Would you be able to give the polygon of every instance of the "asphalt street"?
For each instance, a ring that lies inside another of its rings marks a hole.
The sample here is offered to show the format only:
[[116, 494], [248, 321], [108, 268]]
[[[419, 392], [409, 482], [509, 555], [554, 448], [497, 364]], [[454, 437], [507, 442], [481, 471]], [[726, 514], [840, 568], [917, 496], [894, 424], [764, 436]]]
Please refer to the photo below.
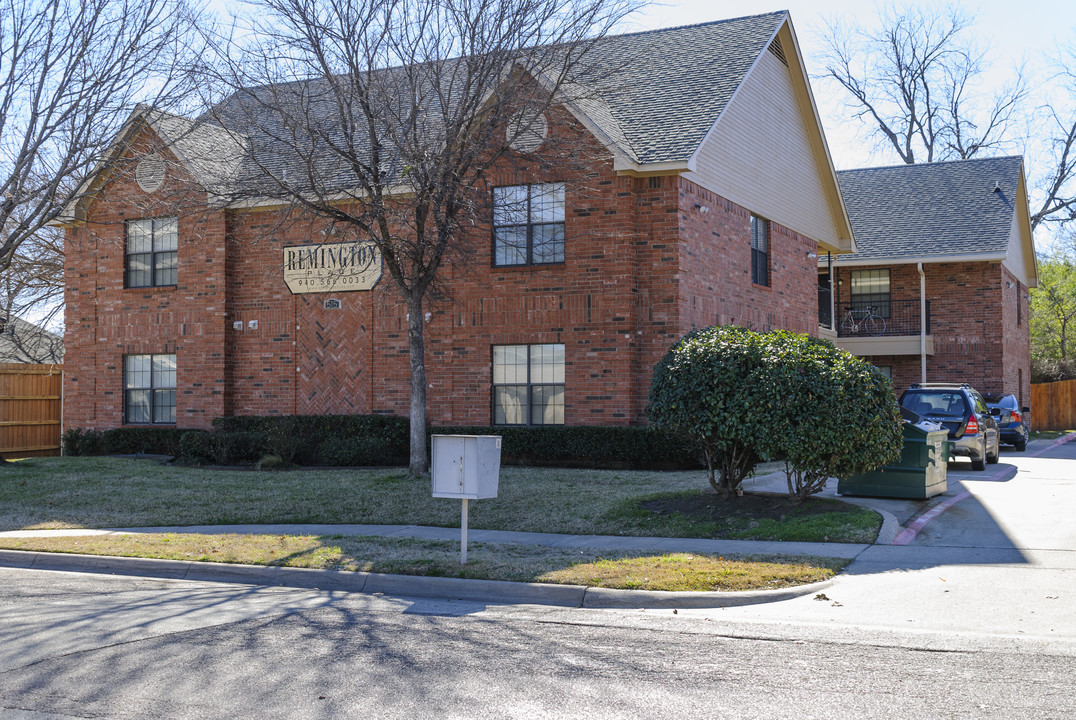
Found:
[[954, 464], [947, 494], [922, 503], [881, 500], [903, 528], [918, 527], [902, 544], [865, 547], [843, 575], [819, 592], [767, 604], [689, 609], [589, 609], [398, 597], [391, 595], [0, 568], [0, 718], [10, 718], [423, 717], [569, 717], [938, 718], [1070, 718], [1076, 711], [1071, 685], [1076, 672], [1076, 532], [1070, 519], [1076, 506], [1076, 443], [1047, 448], [1043, 443], [1024, 454], [1008, 452], [986, 473], [965, 472]]

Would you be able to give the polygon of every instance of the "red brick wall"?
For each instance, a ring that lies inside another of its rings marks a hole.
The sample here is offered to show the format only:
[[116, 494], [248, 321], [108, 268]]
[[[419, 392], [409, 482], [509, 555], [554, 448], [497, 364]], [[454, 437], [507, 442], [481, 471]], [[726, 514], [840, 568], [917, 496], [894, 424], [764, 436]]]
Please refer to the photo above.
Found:
[[[774, 224], [771, 233], [771, 288], [750, 284], [749, 211], [672, 175], [656, 179], [617, 176], [605, 151], [565, 112], [551, 122], [555, 132], [574, 141], [563, 157], [509, 157], [495, 168], [493, 185], [556, 181], [566, 183], [566, 258], [564, 264], [492, 268], [490, 228], [475, 228], [460, 253], [443, 267], [442, 284], [424, 308], [429, 417], [434, 424], [488, 424], [491, 420], [491, 345], [499, 344], [564, 343], [566, 359], [566, 424], [642, 424], [653, 366], [685, 331], [719, 322], [733, 322], [760, 329], [783, 327], [805, 332], [817, 331], [814, 242]], [[176, 352], [178, 364], [178, 425], [206, 428], [214, 416], [231, 414], [408, 413], [409, 371], [405, 308], [387, 271], [373, 292], [291, 295], [282, 279], [282, 247], [325, 239], [325, 223], [279, 211], [212, 212], [205, 209], [203, 196], [190, 193], [190, 181], [173, 162], [168, 186], [150, 198], [129, 180], [117, 179], [88, 208], [89, 223], [68, 232], [68, 427], [114, 427], [122, 418], [122, 355], [131, 352]], [[123, 221], [151, 213], [180, 215], [179, 288], [123, 290]], [[341, 309], [325, 310], [325, 298], [340, 299]], [[699, 214], [696, 202], [711, 209]]]
[[[66, 346], [70, 352], [64, 380], [65, 426], [106, 428], [121, 425], [123, 415], [123, 358], [124, 354], [176, 353], [178, 364], [177, 391], [177, 425], [208, 428], [213, 418], [225, 413], [225, 362], [223, 347], [226, 287], [223, 213], [206, 210], [205, 192], [190, 179], [171, 152], [160, 150], [157, 139], [148, 132], [135, 140], [131, 157], [139, 157], [149, 150], [158, 150], [168, 163], [166, 181], [156, 192], [147, 194], [133, 181], [133, 163], [119, 165], [86, 208], [87, 223], [67, 230], [65, 253]], [[176, 287], [124, 289], [125, 219], [179, 216], [178, 283]]]
[[770, 222], [769, 286], [761, 286], [751, 282], [750, 211], [681, 178], [680, 209], [680, 237], [682, 252], [679, 289], [681, 332], [719, 324], [734, 324], [760, 331], [781, 328], [812, 334], [818, 333], [817, 288], [817, 263], [810, 255], [817, 255], [817, 243], [776, 223]]
[[[927, 298], [930, 303], [930, 332], [934, 340], [934, 354], [927, 357], [927, 382], [967, 382], [983, 393], [1012, 393], [1027, 400], [1030, 394], [1029, 375], [1030, 356], [1027, 320], [1027, 289], [998, 262], [924, 264]], [[899, 394], [910, 384], [921, 380], [921, 363], [919, 355], [901, 356], [873, 356], [868, 358], [875, 365], [891, 366], [895, 390]], [[915, 265], [890, 266], [891, 297], [895, 300], [919, 300], [919, 276]], [[844, 284], [840, 286], [838, 308], [841, 313], [848, 300], [848, 279], [851, 268], [838, 268], [838, 277]], [[1016, 307], [1018, 291], [1021, 305], [1019, 326]]]

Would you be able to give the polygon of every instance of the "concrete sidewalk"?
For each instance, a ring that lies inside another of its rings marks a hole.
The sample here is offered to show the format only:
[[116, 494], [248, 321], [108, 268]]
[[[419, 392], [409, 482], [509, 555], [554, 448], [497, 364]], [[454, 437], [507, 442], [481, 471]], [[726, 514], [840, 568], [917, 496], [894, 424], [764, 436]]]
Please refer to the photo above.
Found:
[[[408, 596], [476, 600], [492, 603], [523, 603], [583, 607], [673, 607], [686, 608], [729, 607], [778, 601], [815, 593], [834, 581], [784, 590], [731, 593], [688, 593], [616, 590], [571, 586], [376, 574], [289, 568], [0, 550], [0, 566], [20, 568], [137, 575], [170, 579], [300, 587]], [[513, 544], [601, 550], [623, 549], [650, 552], [686, 552], [716, 555], [760, 555], [813, 556], [851, 559], [875, 572], [959, 561], [975, 563], [1026, 563], [1029, 555], [1016, 549], [924, 548], [890, 546], [905, 524], [931, 502], [843, 497], [845, 501], [869, 507], [883, 515], [883, 527], [874, 544], [798, 543], [644, 537], [573, 535], [470, 529], [468, 542]], [[280, 524], [13, 531], [0, 532], [0, 537], [43, 537], [149, 533], [314, 535], [348, 535], [459, 541], [460, 529], [409, 525], [362, 525]], [[955, 463], [949, 471], [951, 489], [964, 479], [996, 482], [1008, 480], [1017, 472], [1015, 466], [994, 466], [987, 472], [972, 472]], [[784, 473], [774, 473], [745, 480], [744, 489], [757, 492], [786, 492]], [[819, 496], [836, 497], [836, 481], [832, 479]], [[1043, 450], [1072, 439], [1076, 434], [1053, 442], [1039, 441]]]
[[[397, 575], [103, 556], [0, 550], [0, 566], [31, 569], [135, 575], [177, 580], [225, 582], [260, 585], [285, 586], [409, 596], [483, 601], [495, 604], [518, 603], [598, 608], [672, 608], [728, 607], [783, 600], [819, 591], [832, 581], [787, 589], [739, 592], [670, 592], [603, 589], [578, 586]], [[872, 546], [866, 544], [765, 542], [679, 538], [571, 535], [470, 529], [468, 542], [513, 544], [601, 550], [623, 549], [657, 553], [680, 552], [719, 555], [754, 555], [815, 556], [853, 559]], [[61, 537], [147, 533], [311, 535], [346, 535], [459, 541], [459, 528], [382, 525], [300, 525], [246, 525], [14, 531], [0, 532], [0, 537]]]

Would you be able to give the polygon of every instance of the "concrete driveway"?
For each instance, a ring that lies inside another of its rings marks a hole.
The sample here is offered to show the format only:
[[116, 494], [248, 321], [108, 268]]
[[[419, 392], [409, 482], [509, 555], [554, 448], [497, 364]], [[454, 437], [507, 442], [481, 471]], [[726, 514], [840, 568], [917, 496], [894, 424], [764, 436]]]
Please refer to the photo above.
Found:
[[[1000, 462], [983, 472], [972, 472], [968, 463], [956, 462], [949, 467], [947, 492], [926, 502], [862, 497], [853, 500], [896, 517], [903, 528], [890, 544], [876, 544], [862, 552], [819, 598], [803, 598], [754, 608], [751, 614], [730, 607], [723, 615], [737, 619], [764, 623], [785, 622], [820, 624], [828, 627], [947, 633], [1040, 640], [1054, 646], [1059, 642], [1076, 652], [1076, 443], [1057, 444], [1037, 440], [1023, 454], [1003, 446]], [[835, 481], [821, 494], [835, 496]]]

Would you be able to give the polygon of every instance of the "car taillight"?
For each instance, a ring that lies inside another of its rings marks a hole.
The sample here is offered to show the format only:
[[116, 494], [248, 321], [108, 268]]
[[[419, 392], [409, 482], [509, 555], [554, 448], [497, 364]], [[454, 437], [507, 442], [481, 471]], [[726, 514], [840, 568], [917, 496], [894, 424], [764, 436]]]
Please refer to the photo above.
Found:
[[1022, 416], [1015, 411], [1010, 411], [1010, 422], [1017, 423], [1022, 423]]
[[968, 420], [965, 429], [965, 435], [974, 435], [978, 433], [979, 427], [977, 419], [973, 414]]

